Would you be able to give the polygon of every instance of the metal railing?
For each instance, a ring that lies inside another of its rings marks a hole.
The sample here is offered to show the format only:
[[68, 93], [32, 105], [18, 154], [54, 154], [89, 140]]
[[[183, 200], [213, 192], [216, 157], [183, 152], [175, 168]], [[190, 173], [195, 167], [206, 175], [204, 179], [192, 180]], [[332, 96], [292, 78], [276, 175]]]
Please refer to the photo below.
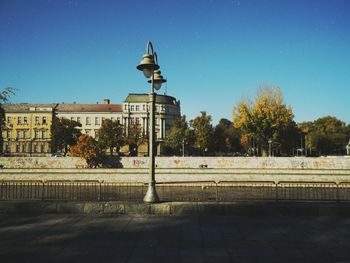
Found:
[[[282, 181], [278, 182], [268, 181], [184, 181], [182, 182], [163, 182], [157, 183], [157, 191], [159, 196], [162, 201], [222, 201], [262, 200], [279, 201], [289, 200], [312, 201], [350, 201], [350, 182], [296, 182]], [[30, 180], [2, 180], [0, 183], [0, 200], [73, 200], [80, 201], [123, 201], [142, 200], [147, 190], [147, 185], [143, 183], [131, 182], [110, 182], [87, 180], [54, 180], [50, 181]]]

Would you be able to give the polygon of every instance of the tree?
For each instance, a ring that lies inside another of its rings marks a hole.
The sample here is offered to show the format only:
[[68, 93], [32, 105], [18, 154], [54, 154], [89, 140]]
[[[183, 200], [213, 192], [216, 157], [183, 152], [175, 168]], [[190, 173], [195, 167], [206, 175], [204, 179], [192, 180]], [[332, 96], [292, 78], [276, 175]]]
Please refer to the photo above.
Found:
[[193, 128], [194, 136], [194, 147], [197, 148], [204, 156], [208, 151], [212, 150], [210, 148], [212, 144], [212, 140], [213, 128], [211, 122], [212, 119], [210, 115], [207, 115], [205, 111], [201, 111], [201, 115], [192, 120], [190, 123], [191, 128]]
[[52, 141], [51, 139], [52, 147], [52, 151], [54, 152], [59, 151], [63, 151], [66, 156], [68, 149], [68, 147], [75, 144], [81, 134], [80, 130], [76, 128], [81, 126], [82, 125], [78, 122], [66, 119], [67, 118], [61, 118], [54, 117], [52, 122], [51, 131]]
[[344, 122], [340, 120], [335, 117], [330, 116], [326, 116], [318, 119], [313, 122], [308, 122], [300, 123], [299, 127], [307, 138], [307, 144], [308, 148], [314, 151], [318, 152], [319, 155], [338, 154], [345, 154], [345, 146], [348, 142], [350, 137], [350, 128]]
[[127, 143], [129, 147], [129, 151], [131, 156], [137, 156], [138, 154], [138, 150], [139, 146], [146, 142], [147, 142], [147, 138], [142, 131], [142, 129], [140, 124], [130, 124], [128, 128], [127, 141]]
[[215, 126], [214, 131], [213, 142], [213, 146], [216, 153], [217, 154], [228, 154], [241, 151], [240, 136], [240, 130], [234, 127], [232, 122], [226, 119], [220, 119], [219, 123]]
[[0, 93], [0, 103], [5, 103], [9, 102], [9, 97], [10, 99], [11, 95], [15, 95], [15, 89], [11, 87], [8, 87], [6, 88], [2, 91]]
[[184, 114], [181, 118], [174, 120], [171, 127], [169, 131], [169, 133], [165, 141], [165, 146], [169, 148], [173, 154], [178, 154], [182, 153], [184, 156], [184, 152], [181, 152], [184, 150], [189, 153], [191, 145], [193, 144], [193, 133], [189, 128], [188, 122], [186, 121], [186, 117]]
[[293, 126], [293, 120], [294, 116], [291, 108], [286, 106], [282, 97], [282, 93], [279, 87], [272, 88], [270, 87], [265, 87], [258, 90], [254, 103], [249, 100], [243, 100], [234, 107], [233, 114], [234, 118], [233, 122], [235, 127], [240, 129], [242, 133], [253, 139], [261, 149], [262, 155], [267, 155], [269, 145], [268, 141], [272, 139], [272, 144], [276, 147], [280, 147], [285, 138], [288, 133], [287, 130]]
[[0, 155], [2, 154], [3, 150], [3, 138], [2, 136], [3, 130], [5, 123], [5, 112], [1, 105], [3, 103], [9, 102], [9, 99], [11, 95], [15, 95], [14, 89], [10, 87], [8, 87], [3, 90], [3, 91], [0, 92]]
[[113, 149], [116, 148], [116, 152], [119, 153], [120, 148], [124, 145], [126, 140], [124, 134], [124, 130], [122, 125], [115, 121], [109, 120], [111, 119], [107, 119], [105, 120], [104, 120], [100, 129], [99, 130], [99, 143], [101, 148], [104, 149], [109, 149], [111, 155], [113, 155]]
[[79, 156], [84, 159], [86, 160], [86, 162], [90, 168], [95, 167], [96, 167], [101, 164], [103, 160], [101, 151], [98, 143], [95, 139], [90, 136], [83, 134], [78, 139], [77, 143], [69, 148], [69, 155], [75, 156]]

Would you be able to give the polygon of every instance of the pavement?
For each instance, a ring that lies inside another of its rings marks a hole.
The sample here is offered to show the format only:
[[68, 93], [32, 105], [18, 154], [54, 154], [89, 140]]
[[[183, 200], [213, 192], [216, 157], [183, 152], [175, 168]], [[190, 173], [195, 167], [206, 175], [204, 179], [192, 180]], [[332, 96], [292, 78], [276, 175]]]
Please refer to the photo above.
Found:
[[341, 216], [350, 217], [350, 202], [319, 202], [305, 201], [307, 202], [293, 201], [276, 202], [274, 201], [251, 201], [229, 202], [165, 202], [153, 204], [148, 204], [141, 201], [107, 201], [47, 201], [33, 200], [31, 201], [0, 201], [0, 214], [75, 214], [98, 215], [155, 215], [164, 216], [171, 215], [175, 216], [188, 215], [227, 215], [270, 216], [274, 215], [311, 216]]
[[139, 262], [192, 262], [278, 262], [282, 263], [295, 262], [350, 262], [350, 218], [334, 216], [290, 216], [205, 215], [167, 216], [153, 215], [119, 215], [53, 214], [0, 214], [0, 263], [17, 262], [104, 262], [124, 262], [128, 263]]

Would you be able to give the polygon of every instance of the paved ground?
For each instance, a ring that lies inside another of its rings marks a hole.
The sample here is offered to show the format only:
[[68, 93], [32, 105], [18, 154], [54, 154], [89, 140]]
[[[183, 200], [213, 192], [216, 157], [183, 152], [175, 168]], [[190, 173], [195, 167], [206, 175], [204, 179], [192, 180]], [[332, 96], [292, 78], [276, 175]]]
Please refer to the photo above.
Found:
[[45, 215], [31, 216], [9, 215], [1, 214], [0, 219], [0, 262], [101, 262], [167, 262], [272, 262], [350, 262], [350, 218], [335, 217], [263, 216], [258, 217], [246, 216], [206, 216], [199, 217], [191, 216], [183, 217], [169, 216], [165, 217], [155, 216], [97, 216], [75, 215]]

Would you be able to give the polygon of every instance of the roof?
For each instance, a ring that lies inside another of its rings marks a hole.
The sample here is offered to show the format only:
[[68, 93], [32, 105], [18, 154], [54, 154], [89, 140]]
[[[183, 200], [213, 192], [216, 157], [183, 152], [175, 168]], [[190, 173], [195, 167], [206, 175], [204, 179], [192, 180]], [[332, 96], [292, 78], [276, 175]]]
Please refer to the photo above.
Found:
[[122, 105], [120, 104], [60, 104], [56, 107], [57, 112], [122, 112]]
[[6, 112], [31, 112], [29, 111], [36, 110], [42, 112], [49, 112], [53, 110], [57, 105], [56, 103], [52, 104], [34, 104], [24, 103], [21, 103], [17, 104], [2, 104], [1, 106], [4, 110]]
[[[149, 102], [149, 94], [136, 94], [130, 93], [125, 100], [125, 102], [134, 103], [142, 103]], [[156, 103], [162, 104], [166, 104], [175, 105], [179, 102], [174, 97], [165, 95], [158, 95], [157, 93], [156, 98]]]

